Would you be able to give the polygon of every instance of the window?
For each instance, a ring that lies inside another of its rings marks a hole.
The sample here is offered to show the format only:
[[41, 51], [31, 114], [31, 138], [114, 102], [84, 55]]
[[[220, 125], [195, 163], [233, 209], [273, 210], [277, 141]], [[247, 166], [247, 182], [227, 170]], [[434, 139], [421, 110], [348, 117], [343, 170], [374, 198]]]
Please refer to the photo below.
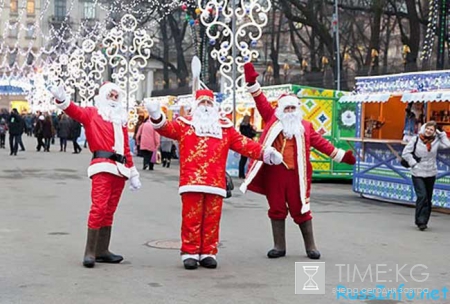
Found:
[[9, 27], [10, 25], [9, 33], [9, 37], [13, 38], [17, 38], [18, 32], [18, 30], [19, 24], [15, 22], [10, 22]]
[[66, 14], [66, 0], [55, 0], [55, 16], [60, 19], [64, 18]]
[[84, 19], [95, 19], [96, 15], [95, 7], [95, 3], [88, 1], [90, 2], [84, 2], [84, 15], [83, 13]]
[[13, 67], [16, 61], [17, 53], [17, 51], [15, 51], [9, 54], [9, 66], [12, 67]]
[[34, 15], [35, 13], [35, 0], [27, 0], [27, 14], [30, 15]]
[[10, 12], [12, 13], [16, 13], [17, 15], [18, 11], [18, 0], [10, 0]]
[[33, 23], [28, 23], [27, 25], [27, 29], [26, 38], [31, 39], [35, 38], [35, 28]]

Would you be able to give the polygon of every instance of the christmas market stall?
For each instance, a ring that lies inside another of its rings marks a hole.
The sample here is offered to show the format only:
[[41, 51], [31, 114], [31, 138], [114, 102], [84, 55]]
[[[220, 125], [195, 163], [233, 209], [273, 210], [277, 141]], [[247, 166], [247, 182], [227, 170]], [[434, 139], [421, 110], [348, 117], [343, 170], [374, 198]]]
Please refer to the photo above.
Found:
[[[402, 203], [414, 204], [416, 199], [409, 170], [401, 165], [401, 153], [408, 140], [417, 133], [423, 123], [432, 120], [436, 120], [440, 127], [450, 135], [450, 71], [432, 71], [381, 76], [356, 78], [356, 88], [353, 94], [344, 96], [338, 102], [342, 104], [354, 104], [356, 111], [356, 137], [341, 137], [340, 140], [354, 143], [358, 159], [353, 171], [353, 190], [364, 197]], [[450, 209], [450, 154], [448, 150], [441, 150], [437, 158], [438, 172], [433, 199], [433, 205]]]
[[[351, 137], [355, 136], [356, 128], [356, 117], [355, 113], [356, 105], [349, 103], [338, 103], [338, 98], [344, 94], [337, 91], [304, 86], [289, 84], [284, 85], [262, 87], [262, 91], [275, 108], [277, 104], [277, 98], [282, 94], [296, 94], [300, 100], [302, 111], [305, 119], [313, 123], [314, 128], [328, 140], [336, 146], [345, 150], [349, 150], [349, 142], [337, 140], [340, 137]], [[352, 167], [346, 164], [337, 163], [333, 161], [328, 157], [313, 149], [311, 154], [313, 169], [313, 180], [326, 179], [352, 179]], [[252, 97], [249, 94], [247, 99], [238, 102], [236, 107], [237, 119], [237, 126], [245, 115], [250, 115], [252, 123], [260, 135], [264, 126], [264, 124], [256, 108]], [[229, 161], [227, 169], [231, 175], [237, 175], [237, 167]], [[239, 162], [239, 155], [236, 155], [233, 162]]]

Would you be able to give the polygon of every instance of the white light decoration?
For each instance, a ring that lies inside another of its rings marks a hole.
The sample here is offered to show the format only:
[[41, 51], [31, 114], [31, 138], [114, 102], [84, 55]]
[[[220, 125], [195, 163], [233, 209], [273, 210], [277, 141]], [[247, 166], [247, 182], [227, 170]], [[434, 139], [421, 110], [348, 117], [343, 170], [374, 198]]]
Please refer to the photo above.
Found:
[[137, 20], [132, 14], [126, 14], [121, 19], [120, 25], [112, 29], [103, 40], [103, 45], [105, 49], [105, 53], [109, 60], [109, 65], [114, 68], [112, 78], [126, 93], [126, 107], [129, 112], [129, 126], [132, 127], [137, 123], [138, 119], [135, 96], [138, 89], [138, 83], [146, 78], [141, 70], [147, 65], [147, 61], [150, 57], [152, 47], [154, 42], [144, 29], [136, 29], [137, 25]]
[[[229, 114], [235, 111], [242, 114], [246, 114], [248, 109], [244, 106], [247, 93], [243, 72], [243, 65], [246, 63], [259, 56], [258, 51], [249, 47], [256, 47], [258, 41], [262, 35], [262, 29], [268, 23], [268, 18], [267, 14], [271, 8], [271, 0], [239, 0], [237, 4], [233, 5], [232, 1], [226, 0], [214, 0], [206, 1], [198, 0], [198, 6], [201, 11], [200, 19], [202, 24], [206, 27], [206, 34], [210, 40], [210, 44], [213, 45], [220, 39], [222, 41], [219, 49], [215, 49], [211, 51], [211, 56], [219, 61], [220, 66], [219, 71], [221, 75], [225, 80], [223, 92], [227, 97], [221, 104], [221, 108], [224, 113]], [[236, 101], [241, 103], [235, 107], [233, 103], [233, 94], [235, 94]], [[233, 65], [236, 65], [236, 76], [233, 80]], [[232, 26], [233, 18], [236, 24], [234, 33]], [[236, 47], [236, 53], [233, 57], [233, 47]]]

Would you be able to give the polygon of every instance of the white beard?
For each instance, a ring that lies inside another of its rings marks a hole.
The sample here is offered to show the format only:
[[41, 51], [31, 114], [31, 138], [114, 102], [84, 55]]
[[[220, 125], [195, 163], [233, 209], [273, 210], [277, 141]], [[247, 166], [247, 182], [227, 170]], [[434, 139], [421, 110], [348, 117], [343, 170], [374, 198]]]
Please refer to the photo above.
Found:
[[106, 121], [116, 124], [124, 126], [127, 124], [128, 118], [127, 111], [123, 107], [122, 101], [111, 101], [104, 98], [96, 98], [96, 106], [98, 110], [99, 115]]
[[278, 108], [277, 107], [275, 114], [275, 116], [279, 119], [282, 124], [283, 128], [283, 133], [286, 138], [291, 139], [295, 136], [299, 136], [300, 135], [304, 132], [304, 128], [302, 124], [302, 113], [298, 110], [294, 112], [286, 113], [284, 113], [284, 109]]
[[196, 108], [193, 113], [192, 120], [192, 125], [194, 126], [195, 132], [197, 136], [208, 136], [222, 139], [222, 129], [219, 122], [220, 115], [216, 107], [208, 107], [201, 105]]

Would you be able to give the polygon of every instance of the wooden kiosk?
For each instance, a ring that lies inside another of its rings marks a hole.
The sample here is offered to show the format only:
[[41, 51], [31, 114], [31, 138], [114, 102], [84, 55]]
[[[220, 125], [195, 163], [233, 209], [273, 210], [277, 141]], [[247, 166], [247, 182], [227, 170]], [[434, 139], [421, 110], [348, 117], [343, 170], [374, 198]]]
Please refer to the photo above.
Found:
[[[339, 139], [354, 143], [358, 161], [354, 167], [353, 190], [365, 197], [402, 203], [415, 204], [416, 198], [409, 169], [403, 167], [400, 163], [400, 155], [407, 142], [403, 140], [406, 123], [407, 108], [415, 107], [417, 117], [416, 134], [421, 123], [431, 120], [436, 120], [443, 130], [450, 136], [450, 83], [450, 71], [434, 71], [430, 72], [410, 73], [372, 77], [358, 77], [356, 83], [356, 89], [353, 95], [348, 95], [341, 98], [340, 103], [356, 103], [357, 121], [357, 133], [355, 138], [349, 137], [343, 137]], [[441, 150], [437, 158], [438, 172], [433, 199], [433, 205], [450, 209], [450, 150]]]

